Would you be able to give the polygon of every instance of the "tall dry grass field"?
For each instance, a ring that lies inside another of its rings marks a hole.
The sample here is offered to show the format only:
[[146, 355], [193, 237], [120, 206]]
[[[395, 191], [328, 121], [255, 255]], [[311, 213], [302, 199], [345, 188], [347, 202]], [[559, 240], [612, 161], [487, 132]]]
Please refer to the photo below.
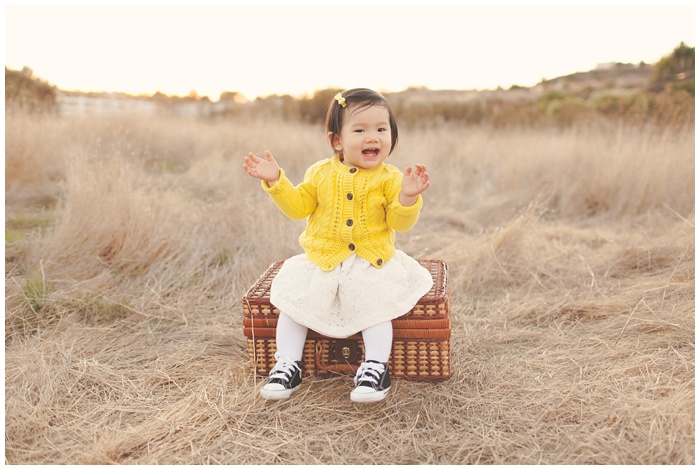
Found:
[[417, 258], [443, 258], [450, 266], [453, 317], [452, 379], [437, 385], [398, 380], [384, 403], [359, 406], [350, 402], [351, 377], [309, 378], [290, 401], [266, 403], [258, 394], [264, 380], [253, 375], [242, 330], [241, 296], [271, 262], [299, 253], [297, 239], [304, 222], [287, 220], [241, 167], [243, 154], [271, 149], [294, 182], [300, 182], [306, 167], [330, 153], [322, 127], [270, 120], [206, 121], [179, 119], [54, 118], [6, 114], [5, 449], [7, 464], [319, 464], [691, 464], [695, 462], [694, 425], [694, 129], [656, 130], [593, 124], [568, 129], [402, 128], [400, 143], [390, 161], [401, 168], [418, 161], [429, 166], [432, 181], [419, 224], [410, 232], [398, 235], [398, 247]]

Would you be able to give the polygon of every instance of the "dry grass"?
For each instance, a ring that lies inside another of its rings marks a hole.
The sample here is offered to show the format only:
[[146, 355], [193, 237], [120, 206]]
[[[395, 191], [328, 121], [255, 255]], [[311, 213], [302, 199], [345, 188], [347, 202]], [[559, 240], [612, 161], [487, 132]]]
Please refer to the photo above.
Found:
[[446, 259], [450, 265], [453, 310], [452, 379], [438, 385], [397, 380], [386, 402], [362, 407], [348, 401], [351, 378], [309, 379], [287, 403], [264, 402], [257, 392], [262, 382], [249, 367], [241, 325], [241, 295], [272, 261], [298, 253], [296, 238], [304, 223], [286, 220], [239, 166], [246, 151], [270, 148], [296, 182], [306, 167], [329, 151], [321, 128], [278, 122], [26, 118], [11, 114], [6, 116], [5, 451], [7, 464], [254, 464], [258, 463], [357, 464], [694, 464], [694, 131], [652, 132], [622, 126], [543, 130], [467, 128], [404, 129], [393, 162], [402, 167], [418, 160], [428, 164], [433, 182], [419, 226], [398, 238], [398, 246], [413, 256]]

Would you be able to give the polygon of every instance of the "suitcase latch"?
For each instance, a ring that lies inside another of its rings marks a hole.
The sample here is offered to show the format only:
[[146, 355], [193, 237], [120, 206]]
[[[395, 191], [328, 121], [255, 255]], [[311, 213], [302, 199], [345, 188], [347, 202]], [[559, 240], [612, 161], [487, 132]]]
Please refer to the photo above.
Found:
[[335, 342], [333, 354], [331, 357], [335, 357], [336, 361], [343, 363], [355, 363], [358, 358], [358, 346], [357, 341], [349, 340], [338, 340]]

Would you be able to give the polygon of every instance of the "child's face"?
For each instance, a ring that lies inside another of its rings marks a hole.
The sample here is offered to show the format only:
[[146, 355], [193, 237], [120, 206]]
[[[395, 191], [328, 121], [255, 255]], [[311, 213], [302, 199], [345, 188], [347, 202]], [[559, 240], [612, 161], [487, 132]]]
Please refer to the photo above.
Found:
[[334, 149], [343, 154], [343, 164], [368, 169], [374, 168], [388, 157], [391, 147], [392, 140], [389, 115], [388, 111], [384, 106], [378, 105], [364, 107], [357, 105], [349, 105], [345, 112], [343, 127], [339, 135], [328, 134]]

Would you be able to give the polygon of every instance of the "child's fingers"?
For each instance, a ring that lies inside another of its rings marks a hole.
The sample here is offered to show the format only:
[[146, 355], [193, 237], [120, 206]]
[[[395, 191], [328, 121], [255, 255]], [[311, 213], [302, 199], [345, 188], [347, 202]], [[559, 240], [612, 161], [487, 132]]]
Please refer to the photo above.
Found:
[[249, 171], [252, 166], [254, 166], [254, 162], [252, 158], [251, 159], [252, 154], [252, 152], [249, 156], [245, 156], [244, 159], [243, 168], [247, 171]]

